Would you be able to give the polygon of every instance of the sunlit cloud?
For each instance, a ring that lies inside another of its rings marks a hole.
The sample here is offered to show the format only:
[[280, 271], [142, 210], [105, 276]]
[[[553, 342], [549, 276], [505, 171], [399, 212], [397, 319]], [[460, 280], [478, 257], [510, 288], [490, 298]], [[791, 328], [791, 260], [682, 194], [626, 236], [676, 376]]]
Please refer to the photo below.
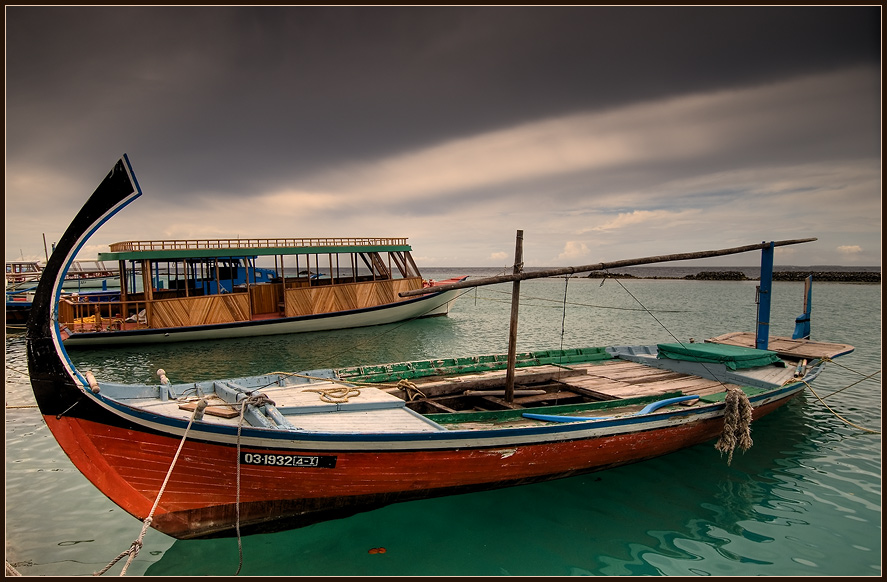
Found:
[[564, 246], [563, 252], [558, 255], [558, 260], [568, 260], [570, 261], [587, 256], [591, 253], [588, 247], [585, 243], [578, 241], [568, 241]]
[[856, 255], [862, 252], [862, 248], [857, 245], [843, 245], [836, 248], [838, 252], [844, 255]]

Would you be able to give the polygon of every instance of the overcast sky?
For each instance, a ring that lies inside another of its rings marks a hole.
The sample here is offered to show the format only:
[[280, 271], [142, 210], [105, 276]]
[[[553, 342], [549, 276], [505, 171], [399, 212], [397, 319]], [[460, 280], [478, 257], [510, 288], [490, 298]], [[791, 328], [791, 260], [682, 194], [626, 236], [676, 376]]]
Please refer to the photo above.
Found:
[[[58, 240], [76, 212], [123, 153], [127, 153], [145, 194], [95, 233], [79, 258], [92, 258], [116, 241], [245, 237], [376, 236], [408, 237], [419, 266], [511, 266], [517, 230], [524, 230], [524, 259], [527, 266], [568, 266], [808, 237], [819, 241], [777, 250], [776, 265], [881, 265], [881, 7], [341, 7], [6, 7], [6, 259], [44, 258], [44, 244]], [[724, 265], [756, 265], [757, 253], [715, 261]]]

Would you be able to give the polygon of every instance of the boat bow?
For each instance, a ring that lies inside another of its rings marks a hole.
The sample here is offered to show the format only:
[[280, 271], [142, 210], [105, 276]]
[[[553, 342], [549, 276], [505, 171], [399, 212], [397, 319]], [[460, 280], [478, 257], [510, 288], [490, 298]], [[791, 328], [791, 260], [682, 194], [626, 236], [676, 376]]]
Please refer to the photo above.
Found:
[[[79, 251], [90, 237], [101, 225], [143, 193], [133, 172], [128, 156], [124, 154], [99, 185], [75, 217], [56, 246], [47, 263], [35, 292], [27, 328], [27, 345], [29, 372], [34, 393], [41, 411], [45, 415], [59, 415], [77, 401], [79, 391], [88, 383], [72, 364], [62, 344], [58, 322], [58, 305], [65, 277]], [[59, 383], [61, 378], [65, 378], [67, 386], [63, 388]]]

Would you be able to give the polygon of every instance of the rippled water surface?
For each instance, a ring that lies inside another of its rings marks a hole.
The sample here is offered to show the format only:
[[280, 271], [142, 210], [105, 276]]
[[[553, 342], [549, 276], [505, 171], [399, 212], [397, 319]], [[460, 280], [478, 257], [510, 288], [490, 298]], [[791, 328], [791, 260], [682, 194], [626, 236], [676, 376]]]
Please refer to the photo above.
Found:
[[[710, 443], [638, 464], [552, 482], [401, 504], [297, 530], [242, 538], [242, 575], [676, 575], [881, 576], [881, 377], [855, 383], [881, 368], [880, 285], [822, 283], [813, 285], [813, 338], [852, 344], [856, 352], [833, 362], [802, 397], [753, 425], [754, 446], [728, 465]], [[104, 380], [153, 382], [162, 367], [173, 382], [239, 375], [507, 351], [511, 283], [465, 291], [448, 317], [366, 329], [211, 343], [70, 352], [73, 362]], [[88, 575], [102, 569], [137, 538], [142, 525], [100, 494], [69, 462], [33, 407], [22, 334], [6, 330], [6, 559], [25, 575]], [[756, 282], [554, 279], [522, 282], [518, 349], [522, 351], [613, 344], [638, 344], [711, 337], [730, 331], [754, 331]], [[240, 563], [236, 539], [177, 541], [150, 529], [127, 575], [234, 575]], [[801, 309], [803, 284], [775, 283], [771, 324], [773, 335], [790, 335]], [[460, 271], [426, 272], [441, 280]], [[119, 574], [125, 559], [105, 575]]]

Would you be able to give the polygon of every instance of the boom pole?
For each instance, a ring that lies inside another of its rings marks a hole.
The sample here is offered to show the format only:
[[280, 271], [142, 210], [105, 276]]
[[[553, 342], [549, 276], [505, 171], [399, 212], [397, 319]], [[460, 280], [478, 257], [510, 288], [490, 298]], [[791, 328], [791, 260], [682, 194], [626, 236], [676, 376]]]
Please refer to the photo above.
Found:
[[448, 284], [419, 289], [400, 292], [399, 297], [408, 297], [457, 289], [482, 286], [512, 281], [549, 277], [648, 264], [715, 257], [742, 253], [782, 246], [798, 244], [816, 241], [818, 238], [806, 238], [762, 243], [724, 249], [655, 256], [578, 266], [548, 269], [537, 271], [523, 272]]

